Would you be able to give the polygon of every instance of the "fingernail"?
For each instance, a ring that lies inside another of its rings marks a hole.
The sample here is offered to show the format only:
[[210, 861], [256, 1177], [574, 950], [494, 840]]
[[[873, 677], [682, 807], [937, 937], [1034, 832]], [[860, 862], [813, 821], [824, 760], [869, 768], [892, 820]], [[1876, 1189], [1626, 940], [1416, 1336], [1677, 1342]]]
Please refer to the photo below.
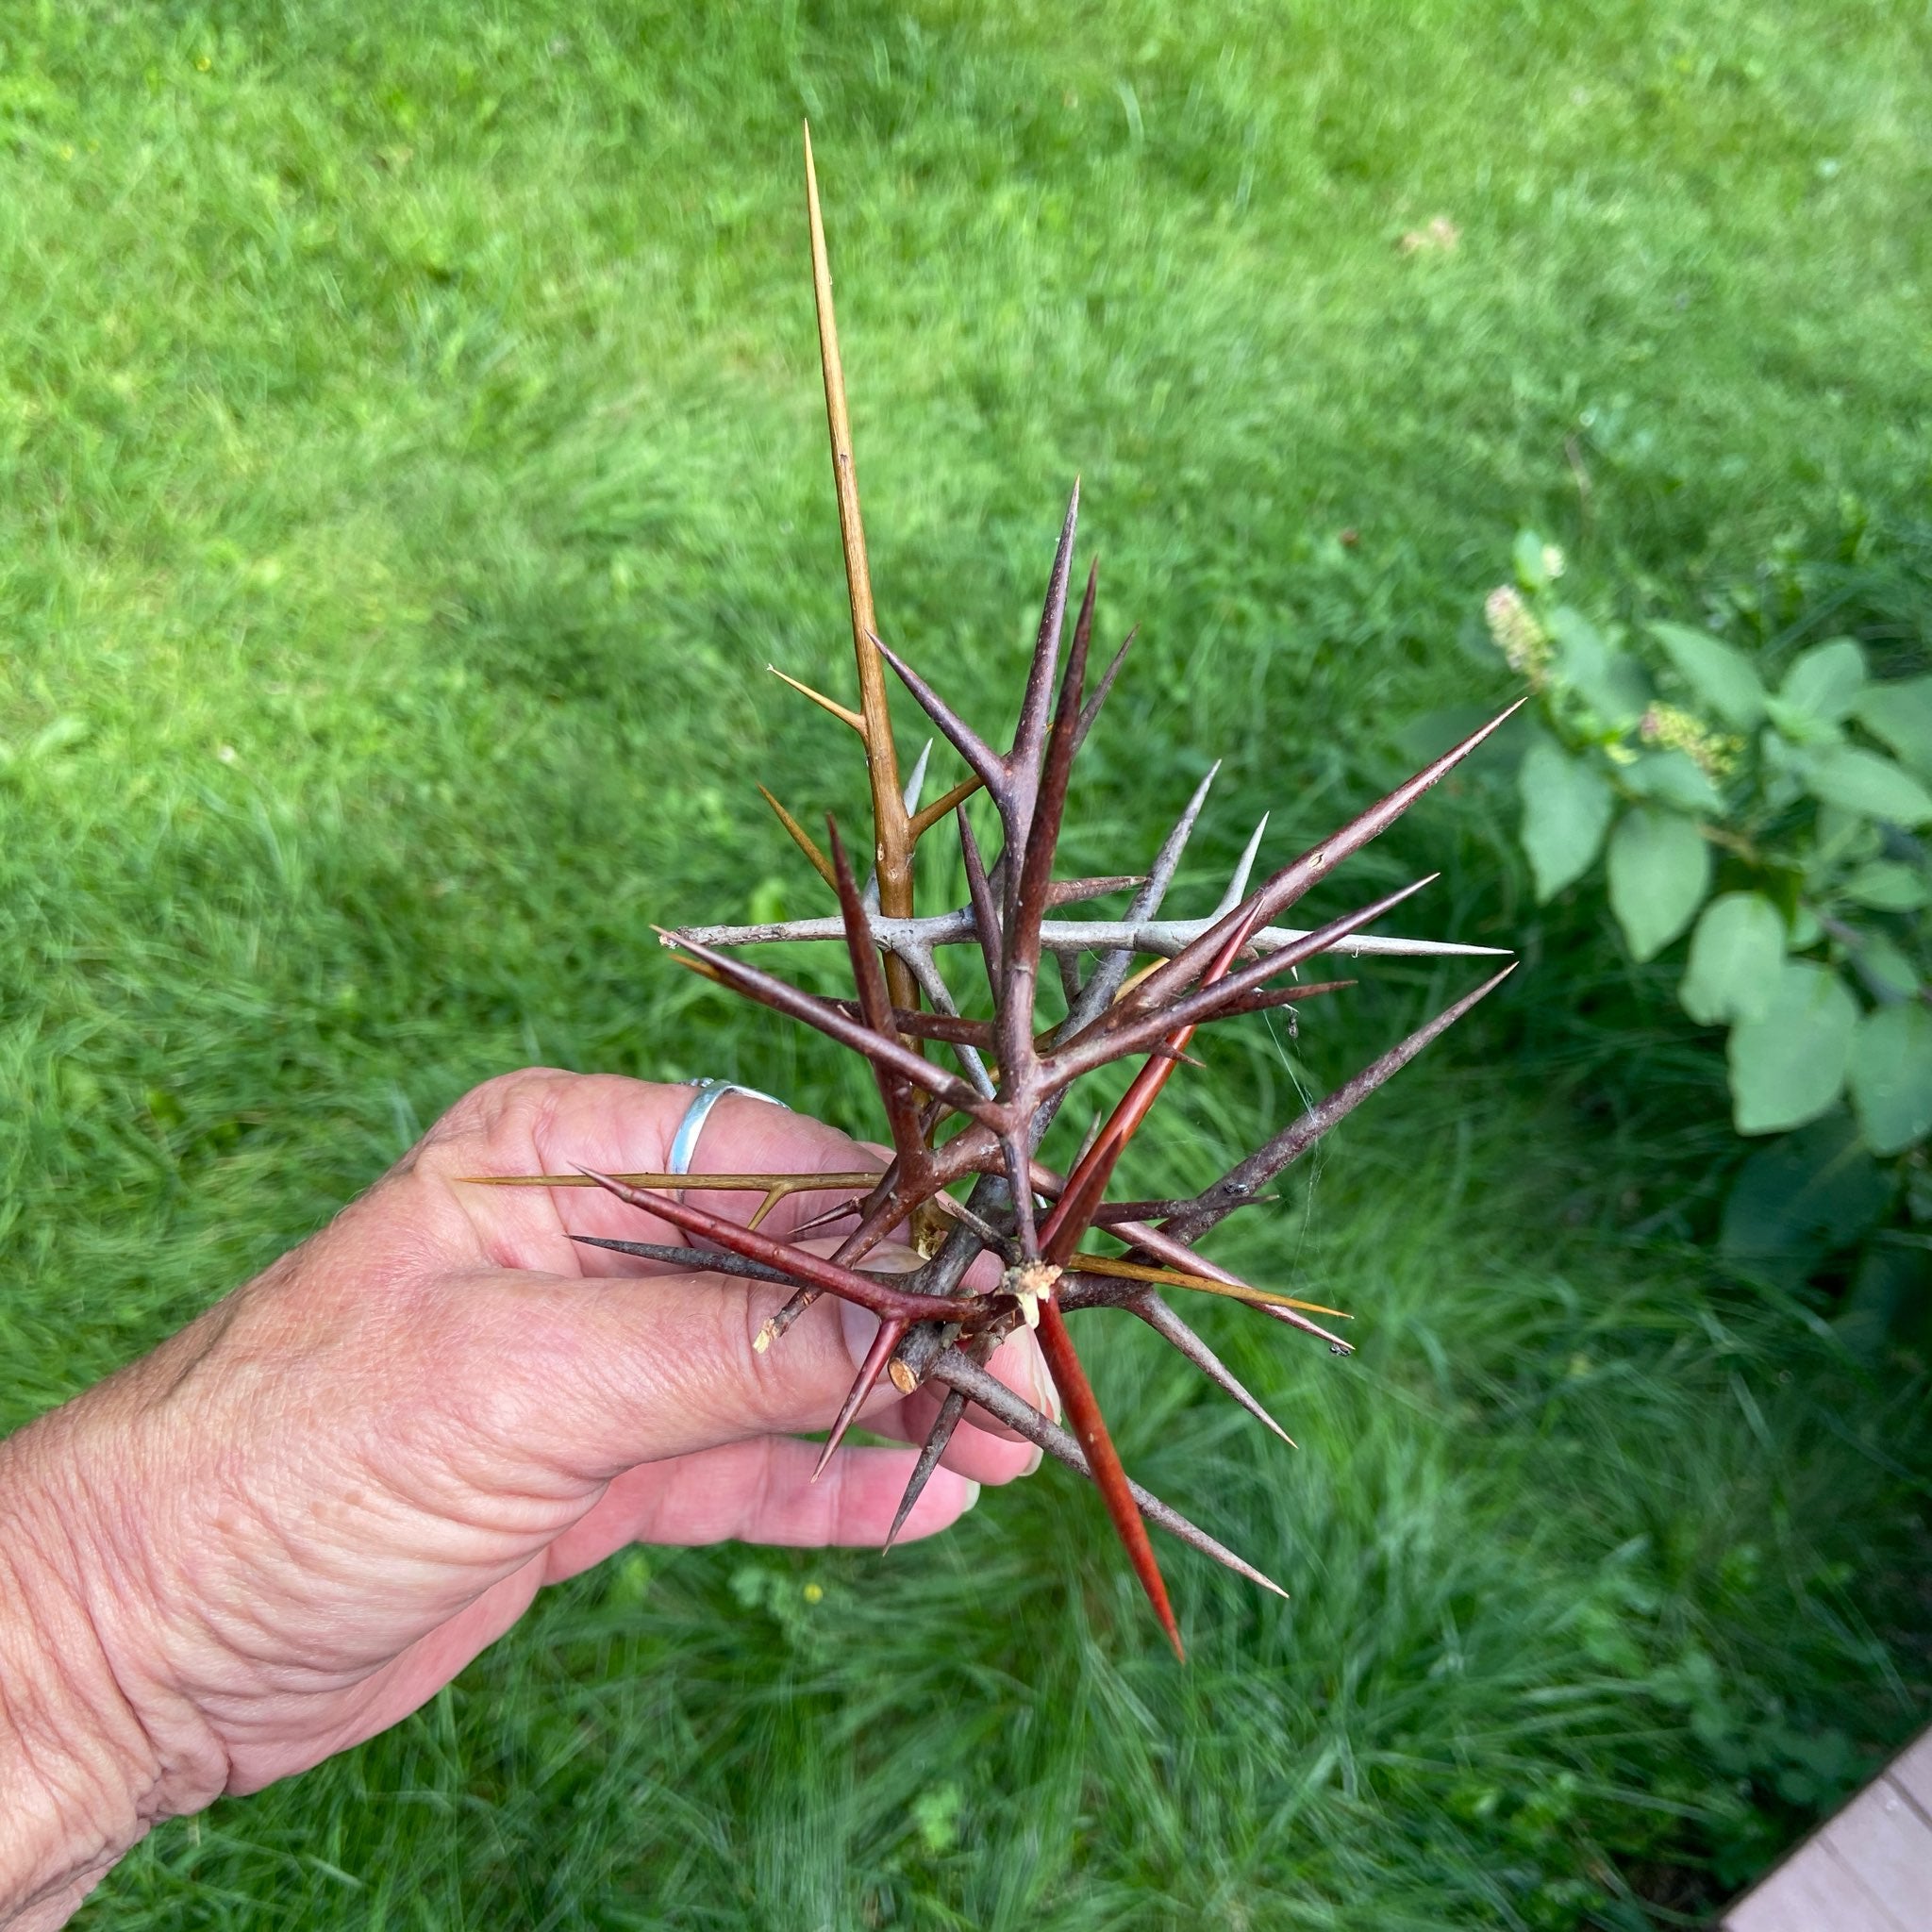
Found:
[[1038, 1472], [1043, 1463], [1044, 1456], [1043, 1450], [1036, 1445], [1032, 1449], [1028, 1459], [1022, 1473], [1024, 1476], [1030, 1476]]
[[857, 1304], [841, 1299], [839, 1303], [842, 1336], [855, 1369], [863, 1365], [881, 1325], [879, 1317], [872, 1311]]
[[964, 1487], [967, 1493], [961, 1513], [972, 1510], [976, 1505], [980, 1497], [982, 1487], [979, 1482], [970, 1479], [964, 1479]]
[[1037, 1345], [1033, 1346], [1030, 1373], [1034, 1392], [1034, 1406], [1043, 1414], [1049, 1415], [1057, 1423], [1062, 1420], [1062, 1409], [1058, 1392], [1048, 1371], [1043, 1357]]

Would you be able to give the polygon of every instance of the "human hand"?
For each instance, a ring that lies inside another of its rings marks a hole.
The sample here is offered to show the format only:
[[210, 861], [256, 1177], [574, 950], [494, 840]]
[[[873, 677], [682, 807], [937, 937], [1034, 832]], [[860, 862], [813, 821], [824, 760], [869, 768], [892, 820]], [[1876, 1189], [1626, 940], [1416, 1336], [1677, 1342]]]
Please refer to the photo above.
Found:
[[[813, 1486], [818, 1447], [792, 1433], [827, 1424], [876, 1328], [875, 1317], [826, 1297], [764, 1355], [751, 1340], [786, 1291], [727, 1276], [668, 1274], [632, 1280], [639, 1264], [572, 1241], [573, 1233], [677, 1241], [680, 1236], [600, 1191], [463, 1187], [463, 1175], [662, 1169], [691, 1090], [538, 1070], [493, 1080], [463, 1099], [395, 1169], [323, 1230], [141, 1361], [0, 1445], [0, 1807], [50, 1780], [63, 1824], [41, 1825], [37, 1879], [0, 1864], [0, 1921], [38, 1895], [37, 1924], [58, 1924], [95, 1875], [149, 1824], [307, 1768], [409, 1713], [520, 1617], [537, 1591], [632, 1542], [880, 1543], [915, 1459], [912, 1449], [843, 1446]], [[701, 1170], [821, 1171], [871, 1164], [834, 1129], [758, 1101], [727, 1095], [706, 1124]], [[962, 1427], [902, 1534], [931, 1535], [972, 1506], [980, 1484], [1024, 1474], [1038, 1453], [988, 1429]], [[921, 1440], [937, 1401], [881, 1388], [862, 1414], [868, 1429]], [[1038, 1406], [1052, 1406], [1051, 1383], [1024, 1332], [992, 1366]], [[814, 1212], [826, 1197], [799, 1196], [774, 1210], [776, 1232]], [[79, 1734], [92, 1761], [65, 1763], [55, 1740]], [[706, 1205], [748, 1216], [752, 1197], [711, 1193]], [[22, 1665], [57, 1678], [25, 1695]], [[49, 1875], [49, 1850], [84, 1851]]]

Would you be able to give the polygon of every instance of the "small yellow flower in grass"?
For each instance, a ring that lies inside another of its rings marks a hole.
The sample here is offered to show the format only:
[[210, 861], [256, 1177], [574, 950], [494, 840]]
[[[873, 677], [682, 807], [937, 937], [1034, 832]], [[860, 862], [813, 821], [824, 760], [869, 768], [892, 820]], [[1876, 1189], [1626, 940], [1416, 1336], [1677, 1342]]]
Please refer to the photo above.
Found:
[[1491, 636], [1512, 669], [1527, 678], [1534, 689], [1541, 689], [1551, 654], [1549, 636], [1515, 588], [1507, 585], [1492, 590], [1485, 603], [1485, 618]]
[[815, 1581], [810, 1581], [804, 1586], [803, 1594], [806, 1602], [810, 1605], [816, 1605], [822, 1601], [824, 1595], [824, 1586]]
[[1665, 749], [1682, 750], [1693, 759], [1707, 775], [1718, 779], [1732, 770], [1742, 741], [1715, 732], [1695, 716], [1678, 707], [1657, 701], [1647, 708], [1638, 728], [1641, 740]]
[[211, 70], [212, 63], [210, 56], [204, 54], [196, 57], [195, 65], [198, 72], [207, 73]]

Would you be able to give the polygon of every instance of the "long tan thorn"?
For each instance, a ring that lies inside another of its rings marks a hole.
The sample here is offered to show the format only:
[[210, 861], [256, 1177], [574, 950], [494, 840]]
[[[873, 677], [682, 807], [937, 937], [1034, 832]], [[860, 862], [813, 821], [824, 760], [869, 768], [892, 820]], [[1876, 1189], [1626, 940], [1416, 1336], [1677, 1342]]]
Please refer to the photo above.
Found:
[[824, 882], [836, 888], [835, 875], [829, 859], [794, 817], [764, 785], [758, 784], [757, 789], [789, 835]]
[[908, 824], [909, 835], [915, 841], [935, 824], [983, 788], [983, 781], [975, 774], [964, 779], [913, 815]]
[[1348, 1312], [1240, 1282], [1232, 1282], [1191, 1272], [1153, 1266], [1076, 1251], [1067, 1264], [1069, 1274], [1086, 1274], [1211, 1293], [1261, 1305], [1290, 1307], [1342, 1319], [1354, 1319]]
[[819, 691], [773, 665], [767, 664], [767, 671], [814, 704], [850, 727], [863, 739], [866, 731], [865, 720], [861, 714]]
[[[878, 627], [871, 580], [833, 297], [832, 280], [808, 123], [803, 136], [810, 258], [828, 430], [874, 814], [874, 844], [881, 908], [888, 917], [910, 918], [913, 908], [911, 844], [891, 724], [883, 665], [872, 639]], [[918, 1006], [916, 988], [902, 962], [887, 959], [893, 1005]]]

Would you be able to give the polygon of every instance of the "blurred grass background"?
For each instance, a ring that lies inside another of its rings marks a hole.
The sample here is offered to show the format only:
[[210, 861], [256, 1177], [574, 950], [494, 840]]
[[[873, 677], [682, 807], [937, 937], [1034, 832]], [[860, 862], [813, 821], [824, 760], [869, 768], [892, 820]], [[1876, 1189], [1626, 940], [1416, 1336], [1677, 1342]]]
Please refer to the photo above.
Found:
[[[517, 1062], [746, 1078], [873, 1127], [852, 1074], [663, 967], [652, 922], [817, 909], [820, 895], [751, 791], [760, 776], [803, 813], [861, 804], [847, 747], [760, 671], [850, 679], [799, 206], [798, 121], [816, 125], [876, 581], [886, 625], [985, 721], [1006, 716], [1070, 476], [1081, 472], [1108, 632], [1143, 625], [1132, 671], [1090, 754], [1070, 859], [1109, 871], [1140, 860], [1212, 756], [1228, 761], [1189, 876], [1199, 894], [1267, 808], [1279, 857], [1391, 774], [1412, 720], [1507, 691], [1463, 642], [1520, 522], [1562, 537], [1577, 575], [1690, 611], [1840, 532], [1924, 517], [1931, 27], [1903, 0], [1547, 4], [663, 7], [641, 4], [22, 5], [0, 15], [0, 1426], [13, 1426], [127, 1358], [326, 1218], [470, 1083]], [[1334, 1137], [1315, 1169], [1224, 1251], [1358, 1311], [1362, 1355], [1341, 1364], [1233, 1311], [1210, 1332], [1305, 1445], [1283, 1452], [1138, 1336], [1096, 1340], [1097, 1378], [1135, 1468], [1291, 1584], [1292, 1605], [1262, 1603], [1189, 1558], [1172, 1564], [1195, 1660], [1176, 1673], [1123, 1581], [1098, 1508], [1054, 1474], [987, 1502], [950, 1540], [892, 1557], [639, 1552], [560, 1591], [414, 1722], [303, 1780], [157, 1833], [90, 1908], [101, 1925], [1634, 1927], [1693, 1923], [1865, 1773], [1932, 1708], [1924, 1364], [1855, 1358], [1814, 1307], [1745, 1292], [1671, 1230], [1672, 1167], [1588, 1079], [1574, 983], [1546, 962]], [[1381, 974], [1296, 1046], [1262, 1026], [1216, 1047], [1217, 1081], [1177, 1082], [1156, 1173], [1192, 1173], [1400, 1034], [1457, 974]], [[1474, 784], [1430, 801], [1338, 891], [1444, 867], [1414, 926], [1500, 943], [1541, 933], [1490, 796]], [[1632, 1093], [1653, 1066], [1626, 1033], [1615, 1054]]]

